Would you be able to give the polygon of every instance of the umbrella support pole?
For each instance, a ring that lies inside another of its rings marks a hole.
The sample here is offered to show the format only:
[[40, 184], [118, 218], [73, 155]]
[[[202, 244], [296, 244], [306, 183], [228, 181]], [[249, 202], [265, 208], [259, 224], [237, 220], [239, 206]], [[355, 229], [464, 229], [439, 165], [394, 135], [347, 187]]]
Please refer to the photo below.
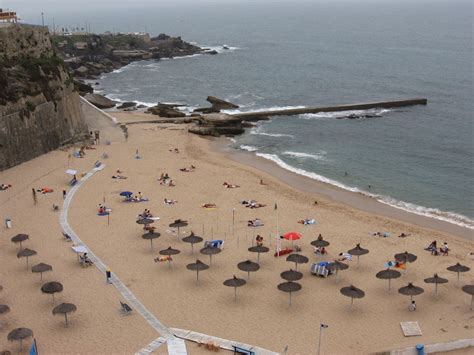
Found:
[[197, 268], [196, 272], [197, 270], [197, 279], [196, 284], [198, 284], [199, 280], [199, 271]]
[[67, 312], [66, 314], [65, 312], [65, 318], [66, 326], [68, 326]]
[[169, 267], [170, 269], [171, 267], [171, 259], [168, 259]]
[[437, 297], [437, 290], [438, 286], [437, 285], [439, 284], [435, 283], [435, 297]]
[[289, 306], [291, 306], [292, 294], [292, 292], [290, 292], [289, 295]]
[[234, 287], [234, 302], [236, 302], [237, 298], [236, 293], [237, 287]]
[[208, 255], [210, 256], [210, 266], [212, 266], [212, 254]]
[[350, 307], [352, 310], [353, 303], [353, 299], [355, 298], [351, 297], [351, 303]]
[[248, 271], [248, 276], [247, 280], [249, 280], [250, 275], [250, 271]]
[[193, 256], [194, 254], [194, 252], [193, 247], [194, 243], [191, 243], [192, 253]]
[[390, 293], [391, 283], [391, 279], [389, 279], [388, 286], [388, 290]]

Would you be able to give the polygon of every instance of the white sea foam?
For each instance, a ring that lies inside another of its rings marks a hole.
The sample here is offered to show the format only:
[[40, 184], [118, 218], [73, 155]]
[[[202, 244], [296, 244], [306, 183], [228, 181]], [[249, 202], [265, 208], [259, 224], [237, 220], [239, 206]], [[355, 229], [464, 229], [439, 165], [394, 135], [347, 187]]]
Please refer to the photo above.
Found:
[[294, 136], [289, 134], [270, 133], [262, 132], [255, 132], [251, 131], [250, 134], [257, 135], [267, 136], [272, 137], [285, 137], [294, 138]]
[[114, 74], [122, 73], [124, 71], [125, 67], [125, 66], [118, 69], [113, 70], [111, 73]]
[[365, 117], [366, 115], [380, 117], [384, 114], [393, 111], [389, 109], [369, 109], [367, 110], [353, 110], [333, 112], [308, 113], [299, 115], [300, 118], [309, 120], [310, 119], [316, 119], [337, 118]]
[[[257, 147], [248, 145], [240, 145], [239, 149], [240, 148], [242, 150], [248, 151], [250, 152], [254, 152], [260, 150]], [[258, 156], [258, 153], [257, 154]]]
[[286, 151], [282, 153], [284, 155], [302, 159], [324, 160], [327, 160], [326, 156], [327, 152], [323, 151], [317, 152], [319, 153], [312, 154], [301, 152]]
[[375, 199], [380, 202], [405, 211], [419, 215], [444, 221], [474, 230], [474, 220], [462, 215], [452, 212], [446, 212], [438, 209], [421, 206], [415, 204], [397, 200], [391, 197], [368, 192], [355, 187], [351, 187], [332, 179], [327, 178], [321, 175], [298, 168], [292, 166], [283, 161], [277, 154], [256, 153], [256, 155], [265, 159], [272, 161], [282, 168], [297, 174], [319, 181], [330, 184], [348, 191], [362, 194]]

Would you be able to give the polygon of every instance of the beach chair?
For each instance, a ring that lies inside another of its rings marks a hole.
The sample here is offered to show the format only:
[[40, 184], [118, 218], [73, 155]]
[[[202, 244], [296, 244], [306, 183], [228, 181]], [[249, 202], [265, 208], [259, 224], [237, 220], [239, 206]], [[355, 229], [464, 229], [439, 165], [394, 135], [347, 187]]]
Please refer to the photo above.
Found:
[[209, 241], [206, 241], [204, 245], [205, 247], [216, 248], [223, 249], [224, 241], [222, 240], [213, 240]]
[[121, 307], [122, 312], [125, 314], [131, 314], [133, 310], [132, 309], [128, 304], [120, 301]]
[[330, 272], [329, 271], [326, 267], [328, 263], [326, 262], [321, 262], [319, 263], [313, 263], [311, 267], [311, 273], [314, 275], [320, 276], [325, 278], [329, 276]]
[[72, 242], [72, 238], [67, 234], [63, 232], [62, 233], [62, 234], [64, 238], [67, 242]]

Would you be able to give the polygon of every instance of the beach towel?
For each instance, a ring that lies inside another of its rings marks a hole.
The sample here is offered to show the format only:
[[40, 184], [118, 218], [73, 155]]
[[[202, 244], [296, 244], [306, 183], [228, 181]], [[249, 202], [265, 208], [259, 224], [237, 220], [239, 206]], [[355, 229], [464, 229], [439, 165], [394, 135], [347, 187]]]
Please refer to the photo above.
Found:
[[275, 258], [276, 257], [285, 255], [289, 254], [293, 252], [293, 249], [287, 247], [287, 248], [280, 250], [274, 253]]
[[107, 211], [102, 213], [97, 213], [98, 216], [106, 216], [110, 214], [111, 213]]
[[224, 242], [223, 240], [212, 240], [210, 241], [206, 241], [204, 245], [204, 247], [218, 248], [221, 249], [223, 248]]
[[396, 263], [397, 262], [392, 261], [388, 261], [388, 262], [384, 264], [385, 269], [386, 268], [395, 267]]
[[[306, 225], [310, 225], [319, 223], [314, 219], [304, 219], [301, 224]], [[299, 221], [298, 223], [300, 223]]]

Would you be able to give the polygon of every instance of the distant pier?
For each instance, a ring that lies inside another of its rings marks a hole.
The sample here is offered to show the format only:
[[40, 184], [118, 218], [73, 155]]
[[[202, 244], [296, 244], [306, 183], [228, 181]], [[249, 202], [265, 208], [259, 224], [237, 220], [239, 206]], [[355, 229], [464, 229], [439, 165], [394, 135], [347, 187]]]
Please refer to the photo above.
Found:
[[271, 110], [254, 112], [234, 113], [231, 115], [246, 121], [258, 120], [268, 116], [289, 115], [296, 115], [312, 113], [346, 111], [359, 110], [364, 110], [378, 108], [393, 108], [417, 105], [427, 105], [427, 98], [414, 98], [410, 99], [391, 101], [385, 101], [365, 103], [330, 106], [296, 108], [276, 110]]

